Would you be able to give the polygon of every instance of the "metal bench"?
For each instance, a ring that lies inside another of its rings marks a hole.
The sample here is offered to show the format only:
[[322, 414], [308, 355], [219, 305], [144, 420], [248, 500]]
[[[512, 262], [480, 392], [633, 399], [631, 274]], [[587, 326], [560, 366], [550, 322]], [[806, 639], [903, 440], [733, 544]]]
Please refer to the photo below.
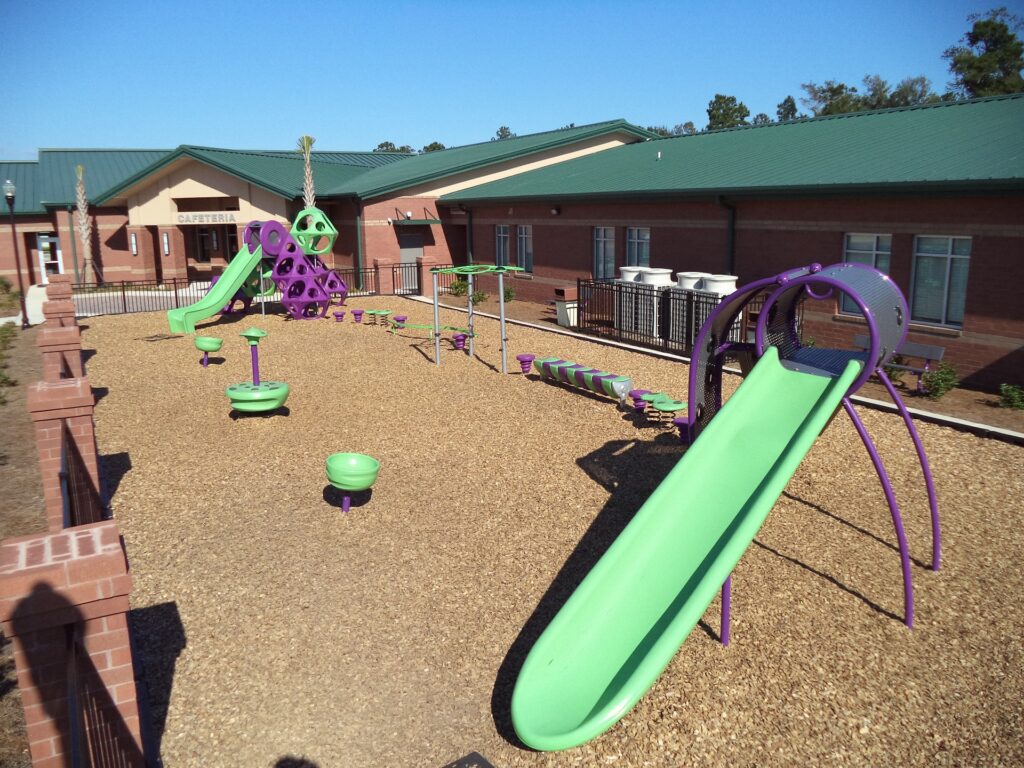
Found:
[[[942, 361], [945, 351], [943, 346], [923, 344], [905, 340], [895, 353], [905, 360], [909, 358], [919, 359], [923, 361], [923, 365], [918, 366], [901, 363], [888, 363], [883, 367], [914, 373], [917, 377], [916, 391], [921, 392], [926, 392], [926, 388], [923, 383], [923, 375], [931, 369], [932, 364]], [[868, 335], [854, 335], [854, 346], [859, 349], [867, 351], [870, 345]]]

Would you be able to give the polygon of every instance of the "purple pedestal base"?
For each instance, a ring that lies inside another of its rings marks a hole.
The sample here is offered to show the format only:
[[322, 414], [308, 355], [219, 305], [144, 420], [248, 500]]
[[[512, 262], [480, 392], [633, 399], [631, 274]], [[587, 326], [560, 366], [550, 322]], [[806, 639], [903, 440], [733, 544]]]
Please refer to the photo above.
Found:
[[208, 367], [209, 359], [209, 353], [204, 350], [202, 358], [201, 357], [200, 361], [201, 366], [205, 368]]
[[464, 350], [466, 342], [467, 335], [463, 333], [457, 333], [453, 335], [452, 339], [456, 350]]
[[347, 312], [343, 311], [334, 311], [333, 315], [338, 323], [342, 322], [346, 313]]
[[523, 374], [528, 374], [535, 358], [535, 354], [524, 353], [516, 356], [517, 361], [520, 363], [521, 370]]
[[356, 324], [361, 324], [363, 314], [363, 310], [359, 309], [354, 309], [350, 311], [352, 312], [353, 319]]

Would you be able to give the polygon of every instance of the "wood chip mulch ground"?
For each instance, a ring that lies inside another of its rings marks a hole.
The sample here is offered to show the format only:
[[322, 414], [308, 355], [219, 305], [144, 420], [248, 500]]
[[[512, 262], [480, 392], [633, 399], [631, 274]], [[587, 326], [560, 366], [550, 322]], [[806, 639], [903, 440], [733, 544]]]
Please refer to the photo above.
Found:
[[[515, 373], [501, 376], [497, 322], [479, 321], [475, 360], [445, 344], [438, 368], [425, 330], [390, 335], [378, 327], [247, 316], [206, 323], [199, 333], [225, 338], [224, 347], [205, 371], [189, 337], [169, 336], [163, 314], [89, 318], [84, 334], [90, 382], [104, 394], [95, 411], [101, 453], [115, 457], [113, 510], [124, 532], [134, 580], [133, 621], [166, 766], [321, 766], [499, 766], [858, 765], [1019, 765], [1024, 763], [1024, 568], [1022, 448], [928, 424], [920, 426], [937, 482], [944, 523], [944, 567], [932, 573], [927, 501], [912, 446], [897, 416], [862, 412], [894, 479], [915, 561], [916, 628], [903, 627], [899, 555], [882, 491], [849, 419], [836, 418], [808, 455], [733, 576], [733, 644], [717, 643], [717, 600], [648, 695], [609, 733], [578, 749], [543, 755], [517, 745], [509, 720], [509, 699], [518, 668], [541, 629], [682, 453], [673, 433], [635, 421], [612, 402]], [[526, 328], [510, 327], [510, 354], [556, 355], [632, 377], [637, 386], [685, 397], [686, 365]], [[291, 385], [287, 415], [231, 418], [224, 389], [250, 375], [249, 353], [238, 333], [253, 324], [270, 332], [259, 348], [262, 375]], [[324, 474], [324, 459], [336, 450], [368, 453], [383, 462], [378, 482], [345, 516]], [[348, 301], [351, 307], [400, 309], [413, 322], [430, 322], [430, 306], [392, 297]], [[444, 311], [441, 322], [464, 326], [465, 315]]]

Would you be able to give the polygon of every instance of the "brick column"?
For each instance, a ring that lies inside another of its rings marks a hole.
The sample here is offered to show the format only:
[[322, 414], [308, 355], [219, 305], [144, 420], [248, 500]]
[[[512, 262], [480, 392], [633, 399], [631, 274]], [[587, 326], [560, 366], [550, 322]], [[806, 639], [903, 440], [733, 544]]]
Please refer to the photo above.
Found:
[[378, 286], [377, 286], [379, 296], [394, 295], [394, 289], [392, 267], [393, 266], [391, 262], [384, 263], [380, 258], [373, 258], [373, 266], [377, 273]]
[[70, 300], [72, 296], [72, 276], [67, 274], [51, 275], [46, 289], [47, 295], [47, 299], [51, 301], [57, 301]]
[[420, 293], [423, 297], [433, 298], [433, 275], [430, 270], [426, 265], [426, 260], [422, 257], [417, 257], [416, 260], [419, 277]]
[[44, 325], [54, 327], [65, 327], [77, 325], [74, 304], [70, 299], [57, 301], [52, 300], [45, 302], [42, 306], [42, 311], [45, 319]]
[[[177, 278], [188, 278], [188, 271], [184, 236], [182, 230], [176, 226], [170, 227], [159, 227], [157, 239], [157, 258], [162, 260], [162, 271], [164, 279]], [[163, 247], [163, 239], [165, 234], [167, 235], [170, 253], [165, 255]]]
[[[70, 765], [75, 732], [86, 764], [132, 768], [144, 765], [139, 708], [127, 619], [131, 581], [118, 528], [112, 520], [54, 533], [20, 537], [0, 542], [0, 627], [13, 644], [18, 683], [22, 697], [33, 768], [63, 768]], [[69, 692], [77, 704], [76, 711], [69, 709]]]
[[131, 249], [131, 237], [135, 235], [136, 251], [132, 258], [132, 268], [131, 279], [152, 280], [156, 279], [157, 273], [156, 262], [161, 257], [155, 252], [152, 234], [146, 226], [127, 226], [130, 253]]
[[61, 326], [57, 327], [44, 325], [38, 334], [37, 343], [41, 353], [43, 362], [43, 381], [54, 384], [64, 378], [80, 378], [84, 376], [81, 349], [81, 335], [78, 326]]
[[[37, 382], [27, 388], [27, 408], [34, 424], [48, 530], [57, 531], [63, 529], [63, 499], [60, 482], [62, 428], [66, 420], [74, 446], [86, 471], [86, 476], [80, 480], [92, 487], [70, 489], [81, 499], [99, 498], [100, 481], [97, 449], [93, 422], [94, 400], [87, 378], [74, 378], [53, 382]], [[90, 514], [99, 514], [99, 510], [91, 510]]]

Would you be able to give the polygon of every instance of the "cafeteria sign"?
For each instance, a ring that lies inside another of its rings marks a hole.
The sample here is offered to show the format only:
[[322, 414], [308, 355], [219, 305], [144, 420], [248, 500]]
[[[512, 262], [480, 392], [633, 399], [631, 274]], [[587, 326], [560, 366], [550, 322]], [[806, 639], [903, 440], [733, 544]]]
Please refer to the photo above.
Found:
[[177, 214], [177, 222], [179, 225], [186, 224], [209, 224], [236, 223], [235, 212], [192, 212], [190, 213], [181, 213]]

